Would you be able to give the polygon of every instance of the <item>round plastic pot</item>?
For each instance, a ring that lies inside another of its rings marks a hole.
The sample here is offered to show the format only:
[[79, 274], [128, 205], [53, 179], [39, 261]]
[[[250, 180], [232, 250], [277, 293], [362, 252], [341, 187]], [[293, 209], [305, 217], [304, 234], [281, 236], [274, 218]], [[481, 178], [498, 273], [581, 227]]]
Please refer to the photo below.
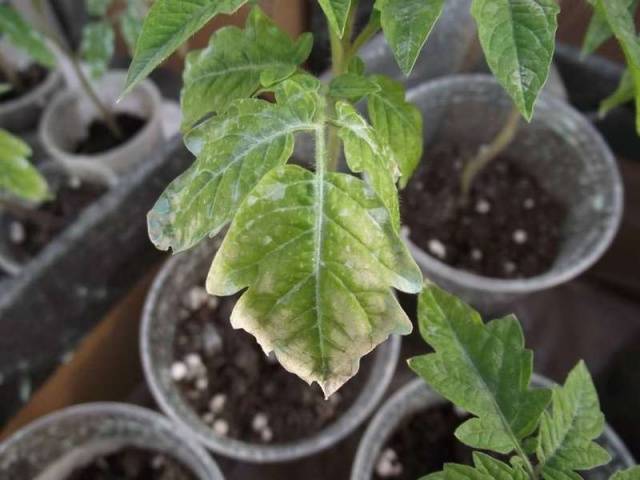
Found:
[[[103, 168], [99, 165], [87, 164], [70, 164], [66, 166], [59, 163], [50, 161], [39, 167], [40, 171], [47, 180], [50, 190], [55, 192], [62, 183], [66, 181], [71, 177], [76, 177], [82, 182], [86, 182], [111, 188], [117, 183], [117, 177], [111, 172]], [[13, 254], [11, 249], [10, 240], [5, 236], [0, 236], [0, 269], [11, 275], [16, 275], [20, 273], [31, 258], [20, 258]], [[8, 215], [0, 210], [0, 225], [4, 226], [10, 219]]]
[[[409, 88], [433, 79], [459, 73], [484, 73], [489, 71], [477, 40], [477, 30], [475, 21], [470, 12], [472, 0], [447, 0], [441, 15], [434, 27], [409, 76], [405, 76], [400, 70], [386, 39], [380, 34], [367, 43], [359, 52], [360, 57], [364, 60], [367, 72], [384, 74], [404, 83]], [[568, 98], [564, 84], [557, 68], [553, 64], [545, 87], [545, 91], [565, 100]]]
[[173, 347], [178, 309], [185, 294], [190, 288], [201, 283], [206, 274], [217, 247], [217, 240], [212, 240], [187, 253], [173, 257], [165, 264], [155, 281], [145, 304], [141, 333], [141, 352], [145, 376], [157, 403], [166, 414], [190, 432], [190, 436], [214, 452], [236, 459], [256, 463], [271, 463], [288, 461], [311, 455], [334, 445], [358, 427], [372, 412], [380, 401], [391, 380], [396, 368], [400, 346], [400, 338], [392, 337], [370, 354], [374, 356], [367, 380], [351, 407], [333, 423], [311, 437], [288, 443], [267, 445], [259, 445], [216, 435], [198, 416], [185, 400], [170, 375], [170, 367], [174, 360]]
[[123, 448], [129, 447], [154, 450], [165, 454], [178, 461], [200, 480], [224, 480], [221, 472], [206, 451], [193, 441], [178, 427], [162, 416], [149, 410], [125, 404], [109, 403], [94, 403], [67, 408], [36, 421], [19, 431], [0, 445], [0, 478], [15, 479], [58, 480], [66, 478], [71, 472], [92, 462], [96, 457], [113, 453]]
[[[550, 269], [540, 275], [524, 279], [503, 279], [489, 278], [451, 267], [425, 252], [409, 240], [410, 249], [425, 276], [483, 310], [494, 308], [523, 295], [555, 286], [572, 279], [592, 265], [604, 252], [612, 241], [620, 222], [623, 208], [623, 187], [614, 156], [600, 135], [583, 116], [564, 102], [548, 95], [540, 95], [532, 122], [527, 124], [523, 121], [514, 140], [507, 149], [510, 156], [518, 160], [520, 166], [536, 178], [543, 187], [566, 206], [568, 212], [563, 231], [559, 255]], [[428, 162], [429, 147], [437, 143], [475, 145], [480, 146], [489, 143], [502, 127], [512, 107], [512, 102], [494, 79], [486, 75], [451, 76], [427, 83], [410, 91], [407, 96], [422, 111], [424, 118], [425, 157]], [[425, 205], [423, 209], [410, 213], [414, 215], [429, 215], [429, 207]]]
[[[0, 127], [13, 132], [22, 132], [36, 128], [43, 110], [52, 97], [60, 90], [64, 82], [62, 72], [58, 69], [48, 71], [45, 79], [33, 89], [23, 95], [11, 100], [0, 102]], [[20, 68], [27, 67], [30, 61], [25, 55], [6, 44], [1, 44], [0, 49], [3, 55], [11, 65], [16, 65]]]
[[109, 150], [95, 154], [80, 154], [74, 153], [75, 146], [87, 136], [88, 128], [92, 121], [100, 118], [99, 112], [83, 91], [79, 88], [64, 91], [55, 97], [45, 110], [40, 123], [39, 130], [40, 141], [49, 154], [56, 160], [66, 165], [79, 164], [97, 164], [119, 175], [124, 174], [139, 163], [144, 161], [148, 154], [163, 140], [162, 121], [162, 98], [156, 86], [149, 80], [143, 81], [119, 102], [115, 103], [122, 92], [126, 77], [126, 71], [113, 70], [106, 73], [96, 84], [95, 90], [103, 104], [114, 113], [130, 113], [141, 117], [147, 121], [139, 132], [125, 143]]
[[[398, 427], [406, 419], [421, 411], [445, 404], [446, 400], [436, 393], [421, 379], [417, 378], [404, 386], [388, 399], [370, 423], [359, 445], [352, 469], [351, 480], [371, 480], [374, 476], [376, 464], [382, 449]], [[635, 462], [633, 458], [617, 435], [610, 427], [606, 426], [605, 431], [599, 442], [611, 453], [612, 459], [610, 464], [592, 471], [584, 477], [588, 480], [607, 480], [615, 471], [633, 466]], [[547, 387], [551, 385], [551, 381], [539, 376], [534, 376], [533, 385]], [[414, 454], [420, 455], [421, 451]]]

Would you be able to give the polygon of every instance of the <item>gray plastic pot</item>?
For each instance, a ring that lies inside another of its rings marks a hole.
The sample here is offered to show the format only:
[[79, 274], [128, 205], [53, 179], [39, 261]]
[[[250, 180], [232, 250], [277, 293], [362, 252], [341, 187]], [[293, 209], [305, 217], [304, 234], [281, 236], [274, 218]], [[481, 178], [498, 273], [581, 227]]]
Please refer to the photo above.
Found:
[[[111, 188], [115, 186], [117, 182], [117, 177], [111, 172], [103, 168], [99, 165], [89, 164], [70, 164], [66, 166], [56, 162], [49, 162], [42, 165], [39, 169], [47, 180], [50, 190], [55, 192], [60, 185], [73, 177], [77, 178], [82, 182], [86, 182]], [[11, 275], [18, 275], [32, 258], [22, 257], [18, 257], [13, 253], [7, 237], [0, 234], [0, 269]], [[9, 220], [8, 216], [0, 209], [0, 225], [4, 226]]]
[[[20, 132], [33, 129], [37, 126], [43, 110], [49, 101], [63, 86], [63, 76], [57, 68], [49, 71], [44, 81], [28, 93], [10, 101], [0, 102], [0, 127], [13, 132]], [[27, 57], [6, 44], [0, 44], [0, 49], [11, 64], [21, 68], [27, 67], [30, 61]]]
[[124, 447], [149, 448], [166, 454], [178, 461], [191, 471], [198, 480], [223, 480], [222, 473], [207, 452], [188, 437], [185, 432], [162, 416], [152, 411], [131, 405], [114, 403], [92, 403], [68, 408], [35, 421], [16, 433], [0, 445], [0, 479], [64, 480], [74, 470], [88, 464], [98, 456], [112, 453]]
[[[421, 379], [417, 378], [404, 386], [388, 399], [370, 423], [359, 445], [352, 469], [351, 480], [371, 480], [373, 476], [380, 453], [389, 438], [403, 421], [421, 411], [444, 404], [446, 400], [436, 393]], [[605, 431], [599, 442], [611, 453], [612, 459], [610, 464], [592, 471], [584, 475], [587, 480], [607, 480], [616, 471], [635, 465], [635, 461], [615, 432], [607, 425]], [[539, 376], [534, 376], [533, 385], [548, 387], [552, 385], [551, 381]], [[420, 455], [421, 451], [414, 454]]]
[[[522, 122], [517, 135], [507, 151], [520, 161], [523, 168], [538, 179], [541, 185], [567, 206], [568, 212], [560, 253], [549, 271], [531, 278], [508, 280], [485, 277], [448, 266], [412, 243], [410, 232], [408, 242], [413, 255], [426, 276], [444, 288], [458, 295], [482, 310], [494, 308], [523, 295], [555, 286], [572, 279], [592, 265], [605, 251], [614, 237], [620, 222], [623, 208], [623, 187], [614, 156], [600, 135], [584, 117], [566, 103], [551, 96], [540, 95], [533, 121], [529, 124]], [[491, 141], [500, 129], [512, 107], [510, 99], [494, 79], [486, 75], [451, 76], [430, 82], [409, 91], [408, 98], [423, 112], [425, 152], [427, 160], [430, 146], [439, 142], [480, 146]], [[415, 212], [411, 215], [429, 215], [429, 206]]]
[[99, 118], [99, 113], [81, 89], [77, 88], [64, 91], [55, 97], [45, 110], [39, 128], [40, 141], [48, 153], [56, 160], [66, 165], [79, 164], [97, 164], [119, 175], [123, 175], [145, 159], [164, 138], [162, 127], [162, 98], [156, 86], [149, 80], [143, 81], [119, 102], [115, 103], [122, 92], [126, 77], [126, 70], [113, 70], [106, 73], [96, 84], [96, 92], [105, 106], [115, 113], [127, 112], [143, 117], [147, 121], [137, 135], [118, 147], [98, 154], [77, 154], [72, 152], [79, 140], [85, 137], [89, 126], [92, 120]]
[[334, 445], [358, 427], [374, 410], [382, 398], [395, 372], [400, 348], [400, 338], [392, 337], [370, 354], [374, 356], [370, 371], [362, 390], [351, 407], [333, 423], [312, 437], [285, 444], [259, 445], [216, 435], [208, 425], [203, 422], [183, 398], [181, 392], [170, 376], [170, 367], [173, 361], [173, 347], [178, 308], [185, 293], [193, 286], [201, 283], [207, 272], [219, 241], [215, 239], [204, 243], [188, 253], [178, 255], [170, 259], [164, 266], [154, 282], [144, 308], [140, 339], [142, 359], [146, 380], [157, 403], [166, 414], [190, 432], [191, 437], [196, 439], [212, 451], [235, 459], [256, 463], [285, 462], [314, 454]]
[[[448, 0], [445, 4], [442, 14], [434, 27], [409, 76], [405, 76], [399, 69], [392, 53], [383, 35], [379, 34], [362, 48], [359, 54], [365, 63], [367, 72], [384, 74], [403, 82], [408, 87], [413, 87], [429, 80], [454, 74], [475, 72], [482, 73], [489, 72], [477, 40], [477, 30], [475, 21], [470, 12], [472, 0]], [[566, 100], [567, 92], [557, 69], [552, 65], [550, 75], [544, 91]]]

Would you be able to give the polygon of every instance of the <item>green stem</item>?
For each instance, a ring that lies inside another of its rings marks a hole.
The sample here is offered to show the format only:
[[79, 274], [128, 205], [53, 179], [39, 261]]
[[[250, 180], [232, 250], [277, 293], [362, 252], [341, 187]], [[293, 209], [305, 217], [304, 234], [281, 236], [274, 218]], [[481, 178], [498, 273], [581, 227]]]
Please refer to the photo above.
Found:
[[353, 58], [364, 44], [377, 34], [381, 27], [380, 20], [380, 15], [375, 9], [372, 13], [368, 22], [360, 33], [356, 38], [350, 48], [347, 55], [347, 64], [350, 63]]
[[461, 200], [463, 204], [467, 203], [474, 180], [482, 170], [488, 166], [514, 139], [518, 130], [520, 118], [520, 114], [517, 108], [513, 107], [502, 129], [495, 137], [490, 144], [481, 146], [474, 158], [467, 162], [463, 170], [461, 180]]
[[45, 37], [49, 39], [68, 60], [71, 65], [74, 72], [87, 96], [101, 116], [106, 125], [112, 132], [116, 138], [122, 138], [123, 134], [116, 122], [112, 113], [102, 102], [82, 69], [78, 59], [75, 54], [68, 49], [64, 42], [48, 25], [46, 19], [42, 17], [42, 10], [41, 5], [38, 0], [32, 0], [32, 4], [36, 9], [41, 17], [39, 22], [42, 27], [42, 32]]
[[[344, 33], [342, 39], [337, 35], [329, 25], [331, 53], [332, 57], [332, 71], [334, 78], [346, 72], [350, 59], [348, 54], [351, 50], [351, 39], [358, 1], [356, 0], [351, 3]], [[330, 126], [327, 139], [327, 162], [326, 166], [328, 170], [333, 171], [337, 170], [340, 155], [341, 143], [338, 134], [338, 129], [334, 126]], [[335, 100], [330, 99], [329, 114], [332, 115], [335, 111]]]

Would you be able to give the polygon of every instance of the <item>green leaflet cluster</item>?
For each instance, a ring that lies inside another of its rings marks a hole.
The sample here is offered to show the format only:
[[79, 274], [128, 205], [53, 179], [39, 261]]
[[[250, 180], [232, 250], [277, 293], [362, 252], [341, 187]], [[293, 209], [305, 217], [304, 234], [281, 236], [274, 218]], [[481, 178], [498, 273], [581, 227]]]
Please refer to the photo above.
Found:
[[92, 78], [99, 78], [106, 72], [115, 50], [115, 36], [114, 25], [119, 28], [129, 52], [133, 54], [136, 42], [142, 27], [142, 22], [147, 10], [146, 0], [126, 0], [125, 8], [121, 10], [116, 0], [86, 0], [87, 11], [92, 18], [83, 28], [80, 49], [81, 58], [87, 63]]
[[[408, 163], [395, 160], [407, 154], [398, 144], [395, 152], [385, 139], [399, 131], [419, 142], [421, 128], [419, 112], [405, 103], [403, 87], [394, 83], [387, 93], [383, 79], [354, 74], [356, 81], [374, 84], [370, 92], [377, 121], [372, 125], [349, 103], [331, 96], [331, 89], [308, 74], [296, 73], [308, 54], [311, 40], [307, 35], [293, 42], [256, 7], [250, 14], [244, 31], [231, 26], [216, 33], [210, 47], [190, 55], [182, 97], [187, 126], [208, 114], [215, 113], [185, 134], [186, 144], [197, 157], [193, 165], [169, 185], [148, 215], [149, 234], [156, 247], [182, 252], [231, 224], [208, 275], [207, 290], [214, 295], [230, 295], [247, 288], [232, 313], [231, 324], [252, 333], [266, 352], [274, 352], [283, 366], [309, 382], [317, 381], [328, 396], [357, 372], [360, 358], [393, 333], [407, 334], [412, 326], [394, 296], [392, 288], [414, 293], [421, 289], [422, 275], [399, 237], [399, 212], [396, 182]], [[315, 140], [316, 155], [314, 172], [286, 164], [292, 155], [296, 133], [308, 132]], [[326, 171], [328, 129], [333, 128], [344, 142], [345, 159], [352, 172], [362, 174], [362, 179], [349, 174]], [[274, 93], [274, 103], [254, 96], [267, 91]]]
[[2, 201], [1, 197], [13, 196], [31, 202], [41, 202], [49, 197], [49, 191], [46, 181], [28, 160], [31, 155], [31, 148], [21, 140], [4, 130], [0, 129], [0, 204]]
[[[460, 441], [474, 448], [512, 456], [509, 464], [485, 454], [474, 453], [474, 466], [447, 464], [442, 471], [425, 476], [424, 480], [502, 479], [533, 480], [541, 477], [547, 480], [577, 480], [582, 478], [578, 472], [589, 470], [610, 462], [609, 453], [594, 441], [602, 434], [605, 425], [596, 390], [586, 367], [582, 361], [571, 371], [564, 385], [550, 389], [530, 387], [534, 354], [525, 348], [522, 330], [516, 318], [511, 316], [483, 323], [478, 313], [458, 299], [433, 285], [426, 285], [419, 299], [418, 313], [421, 335], [436, 352], [410, 359], [411, 368], [448, 400], [475, 416], [461, 425], [455, 433]], [[640, 467], [615, 474], [612, 479], [640, 479]], [[534, 466], [531, 458], [534, 454], [537, 462]]]
[[621, 80], [619, 87], [610, 97], [602, 102], [600, 110], [602, 116], [615, 107], [633, 100], [636, 106], [636, 128], [640, 134], [640, 43], [635, 28], [635, 12], [638, 4], [637, 0], [588, 0], [594, 8], [594, 13], [584, 41], [583, 52], [587, 54], [592, 52], [613, 35], [618, 41], [624, 53], [627, 65], [627, 69]]

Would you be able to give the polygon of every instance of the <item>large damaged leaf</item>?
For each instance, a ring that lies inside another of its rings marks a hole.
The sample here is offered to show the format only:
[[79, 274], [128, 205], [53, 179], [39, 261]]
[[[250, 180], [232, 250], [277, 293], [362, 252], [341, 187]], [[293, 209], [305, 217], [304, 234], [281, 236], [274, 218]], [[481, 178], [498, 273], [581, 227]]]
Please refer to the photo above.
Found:
[[299, 76], [286, 81], [276, 92], [278, 103], [274, 104], [258, 99], [245, 99], [236, 101], [223, 116], [215, 117], [204, 124], [188, 138], [187, 143], [198, 156], [193, 165], [173, 181], [162, 194], [148, 215], [148, 226], [150, 238], [157, 247], [164, 250], [171, 248], [175, 252], [188, 249], [207, 236], [214, 236], [231, 220], [240, 204], [251, 190], [268, 171], [286, 162], [292, 154], [294, 142], [294, 133], [315, 128], [320, 83], [310, 76]]
[[256, 7], [252, 11], [243, 30], [234, 26], [224, 27], [212, 36], [207, 48], [192, 52], [187, 57], [183, 78], [184, 82], [181, 97], [183, 127], [188, 128], [192, 126], [207, 114], [222, 112], [236, 99], [250, 97], [260, 88], [261, 84], [270, 86], [292, 75], [308, 56], [312, 45], [312, 34], [304, 34], [297, 41], [293, 41]]
[[462, 424], [455, 432], [458, 439], [471, 447], [507, 454], [520, 448], [520, 442], [533, 433], [537, 426], [541, 415], [550, 401], [551, 393], [548, 389], [530, 389], [533, 361], [532, 352], [525, 349], [522, 330], [515, 317], [510, 316], [484, 324], [478, 313], [458, 299], [433, 285], [426, 285], [419, 299], [418, 318], [422, 336], [436, 352], [410, 359], [410, 366], [436, 390], [456, 405], [476, 416]]
[[339, 134], [343, 141], [346, 160], [349, 167], [353, 172], [365, 174], [365, 180], [371, 184], [391, 214], [392, 223], [395, 229], [399, 229], [400, 221], [399, 206], [396, 182], [400, 174], [398, 166], [389, 147], [384, 143], [380, 142], [375, 131], [355, 109], [352, 105], [346, 102], [341, 101], [336, 104], [336, 125], [340, 127]]
[[[290, 165], [272, 170], [249, 195], [239, 210], [213, 263], [207, 281], [207, 290], [213, 295], [230, 295], [248, 287], [236, 305], [231, 317], [231, 324], [253, 334], [265, 352], [274, 352], [283, 367], [309, 382], [317, 382], [328, 397], [358, 371], [360, 358], [393, 334], [405, 334], [411, 331], [411, 323], [397, 301], [391, 287], [407, 292], [419, 292], [422, 280], [420, 271], [393, 228], [391, 218], [384, 204], [367, 184], [354, 176], [338, 173], [325, 173], [322, 164], [315, 173]], [[320, 152], [324, 151], [324, 129], [319, 129], [317, 136]]]

